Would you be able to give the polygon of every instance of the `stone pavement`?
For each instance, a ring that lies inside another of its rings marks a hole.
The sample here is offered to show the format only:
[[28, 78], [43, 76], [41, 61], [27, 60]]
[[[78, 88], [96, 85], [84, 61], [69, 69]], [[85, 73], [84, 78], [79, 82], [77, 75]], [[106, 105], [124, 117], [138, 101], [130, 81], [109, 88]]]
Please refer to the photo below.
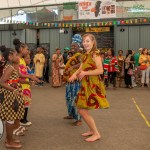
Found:
[[[64, 120], [63, 117], [67, 115], [67, 110], [65, 104], [65, 87], [57, 88], [52, 88], [49, 84], [41, 88], [39, 87], [34, 87], [32, 90], [33, 99], [32, 104], [30, 111], [29, 117], [33, 124], [27, 131], [25, 136], [21, 137], [21, 140], [23, 144], [22, 150], [150, 150], [150, 127], [148, 127], [145, 121], [141, 116], [132, 100], [133, 97], [137, 104], [146, 118], [150, 123], [150, 88], [140, 88], [128, 89], [122, 88], [115, 90], [111, 89], [111, 88], [107, 90], [107, 97], [111, 107], [105, 110], [95, 110], [90, 112], [96, 120], [97, 126], [101, 133], [102, 139], [93, 143], [89, 143], [85, 142], [83, 137], [81, 137], [81, 133], [85, 132], [88, 129], [85, 123], [81, 126], [75, 127], [70, 124], [74, 121], [72, 120]], [[0, 150], [5, 150], [4, 143], [4, 137], [0, 143]]]

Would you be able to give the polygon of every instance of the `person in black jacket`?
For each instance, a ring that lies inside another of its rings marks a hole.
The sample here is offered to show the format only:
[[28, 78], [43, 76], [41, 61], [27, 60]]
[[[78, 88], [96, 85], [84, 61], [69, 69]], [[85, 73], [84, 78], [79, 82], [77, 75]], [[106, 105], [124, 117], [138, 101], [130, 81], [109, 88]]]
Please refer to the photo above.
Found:
[[124, 63], [124, 65], [125, 69], [124, 67], [125, 73], [125, 81], [126, 87], [131, 89], [132, 87], [132, 78], [131, 80], [132, 74], [128, 73], [130, 72], [133, 72], [133, 69], [134, 65], [133, 67], [134, 62], [134, 58], [132, 54], [132, 50], [127, 50], [126, 57]]
[[45, 62], [43, 74], [43, 78], [46, 83], [49, 83], [49, 62], [50, 56], [47, 49], [46, 49], [42, 47], [44, 56], [45, 56]]
[[66, 64], [68, 60], [67, 57], [68, 59], [68, 51], [70, 51], [70, 48], [69, 47], [65, 47], [64, 50], [63, 58], [64, 62], [64, 64]]

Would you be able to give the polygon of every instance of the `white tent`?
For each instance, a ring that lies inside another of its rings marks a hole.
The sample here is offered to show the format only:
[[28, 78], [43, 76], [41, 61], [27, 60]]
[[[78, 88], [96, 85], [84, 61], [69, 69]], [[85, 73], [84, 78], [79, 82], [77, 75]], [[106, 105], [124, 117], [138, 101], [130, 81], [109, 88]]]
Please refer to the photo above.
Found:
[[[90, 1], [98, 1], [96, 0], [0, 0], [0, 18], [3, 18], [12, 16], [17, 15], [19, 10], [23, 10], [25, 12], [37, 12], [35, 11], [43, 9], [43, 6], [48, 5], [52, 5], [50, 6], [46, 6], [46, 9], [50, 10], [57, 9], [57, 4], [62, 4], [66, 2], [73, 2]], [[136, 5], [139, 4], [141, 5], [141, 3], [144, 7], [145, 8], [150, 10], [150, 0], [133, 0], [129, 1], [123, 0], [122, 1], [120, 0], [120, 2], [117, 2], [116, 5], [119, 6], [126, 8], [133, 7], [136, 3]], [[59, 9], [62, 9], [62, 6], [59, 6]], [[36, 6], [40, 6], [42, 7], [37, 7], [36, 9]], [[12, 11], [10, 11], [10, 9], [11, 7]]]
[[[88, 1], [97, 1], [95, 0], [0, 0], [0, 9], [5, 8], [20, 7], [33, 6], [44, 5], [48, 5], [61, 4], [67, 2], [73, 2]], [[122, 2], [120, 3], [124, 3], [130, 6], [131, 4], [135, 3], [139, 3], [139, 0], [135, 1], [137, 0], [119, 0], [117, 0]], [[146, 4], [150, 5], [148, 1], [150, 1], [150, 0], [140, 0], [143, 1], [147, 1]], [[128, 2], [125, 2], [126, 1]]]
[[67, 2], [74, 2], [85, 1], [83, 0], [0, 0], [1, 1], [0, 8], [6, 8], [19, 7], [30, 6], [45, 5], [58, 4], [62, 3], [60, 4]]
[[[19, 10], [22, 10], [26, 12], [37, 12], [35, 11], [40, 10], [44, 7], [42, 6], [46, 6], [46, 8], [50, 10], [50, 9], [52, 10], [53, 9], [57, 9], [57, 5], [60, 4], [62, 4], [68, 2], [76, 2], [85, 1], [83, 0], [0, 0], [0, 18], [3, 18], [8, 17], [12, 15], [13, 16], [17, 14]], [[37, 8], [35, 7], [38, 6]], [[60, 5], [59, 7], [61, 7]], [[47, 6], [48, 5], [50, 6]], [[39, 7], [40, 6], [42, 7]], [[13, 11], [10, 11], [11, 10]]]

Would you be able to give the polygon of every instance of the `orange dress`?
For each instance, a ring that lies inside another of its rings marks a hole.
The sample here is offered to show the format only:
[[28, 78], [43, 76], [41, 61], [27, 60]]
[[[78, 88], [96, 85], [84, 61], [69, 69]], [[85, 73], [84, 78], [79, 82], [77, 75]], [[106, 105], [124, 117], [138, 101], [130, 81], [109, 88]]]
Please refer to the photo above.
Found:
[[[101, 80], [100, 75], [93, 75], [91, 76], [84, 76], [81, 82], [81, 87], [78, 93], [76, 101], [76, 104], [78, 108], [87, 109], [92, 109], [105, 108], [109, 108], [109, 104], [106, 98], [106, 94], [104, 85], [102, 81]], [[85, 71], [94, 70], [96, 69], [96, 65], [94, 61], [93, 60], [92, 55], [93, 57], [93, 53], [92, 50], [89, 54], [85, 54], [84, 58], [83, 56], [82, 66], [82, 70]], [[99, 52], [95, 52], [97, 53], [98, 56], [99, 54]]]
[[52, 86], [55, 87], [60, 87], [61, 85], [61, 80], [60, 76], [61, 78], [59, 71], [59, 66], [60, 62], [64, 61], [63, 60], [63, 56], [61, 55], [53, 54], [52, 58], [53, 57], [57, 59], [54, 61], [52, 59]]

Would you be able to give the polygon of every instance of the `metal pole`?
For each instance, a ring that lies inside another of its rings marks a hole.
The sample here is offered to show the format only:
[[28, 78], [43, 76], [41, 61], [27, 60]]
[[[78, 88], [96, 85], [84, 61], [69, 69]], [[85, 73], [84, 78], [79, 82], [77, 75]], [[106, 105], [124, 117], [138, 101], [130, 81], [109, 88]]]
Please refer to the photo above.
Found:
[[36, 23], [38, 21], [37, 18], [37, 6], [36, 9]]
[[[4, 8], [0, 8], [0, 10], [13, 9], [20, 9], [27, 8], [40, 7], [53, 6], [60, 6], [64, 4], [50, 4], [48, 5], [36, 5], [32, 6], [34, 5], [30, 6], [29, 4], [29, 6], [15, 7], [10, 7], [8, 8], [9, 7]], [[77, 4], [79, 3], [74, 3]]]
[[11, 19], [10, 23], [12, 24], [12, 8], [10, 11], [11, 15]]

